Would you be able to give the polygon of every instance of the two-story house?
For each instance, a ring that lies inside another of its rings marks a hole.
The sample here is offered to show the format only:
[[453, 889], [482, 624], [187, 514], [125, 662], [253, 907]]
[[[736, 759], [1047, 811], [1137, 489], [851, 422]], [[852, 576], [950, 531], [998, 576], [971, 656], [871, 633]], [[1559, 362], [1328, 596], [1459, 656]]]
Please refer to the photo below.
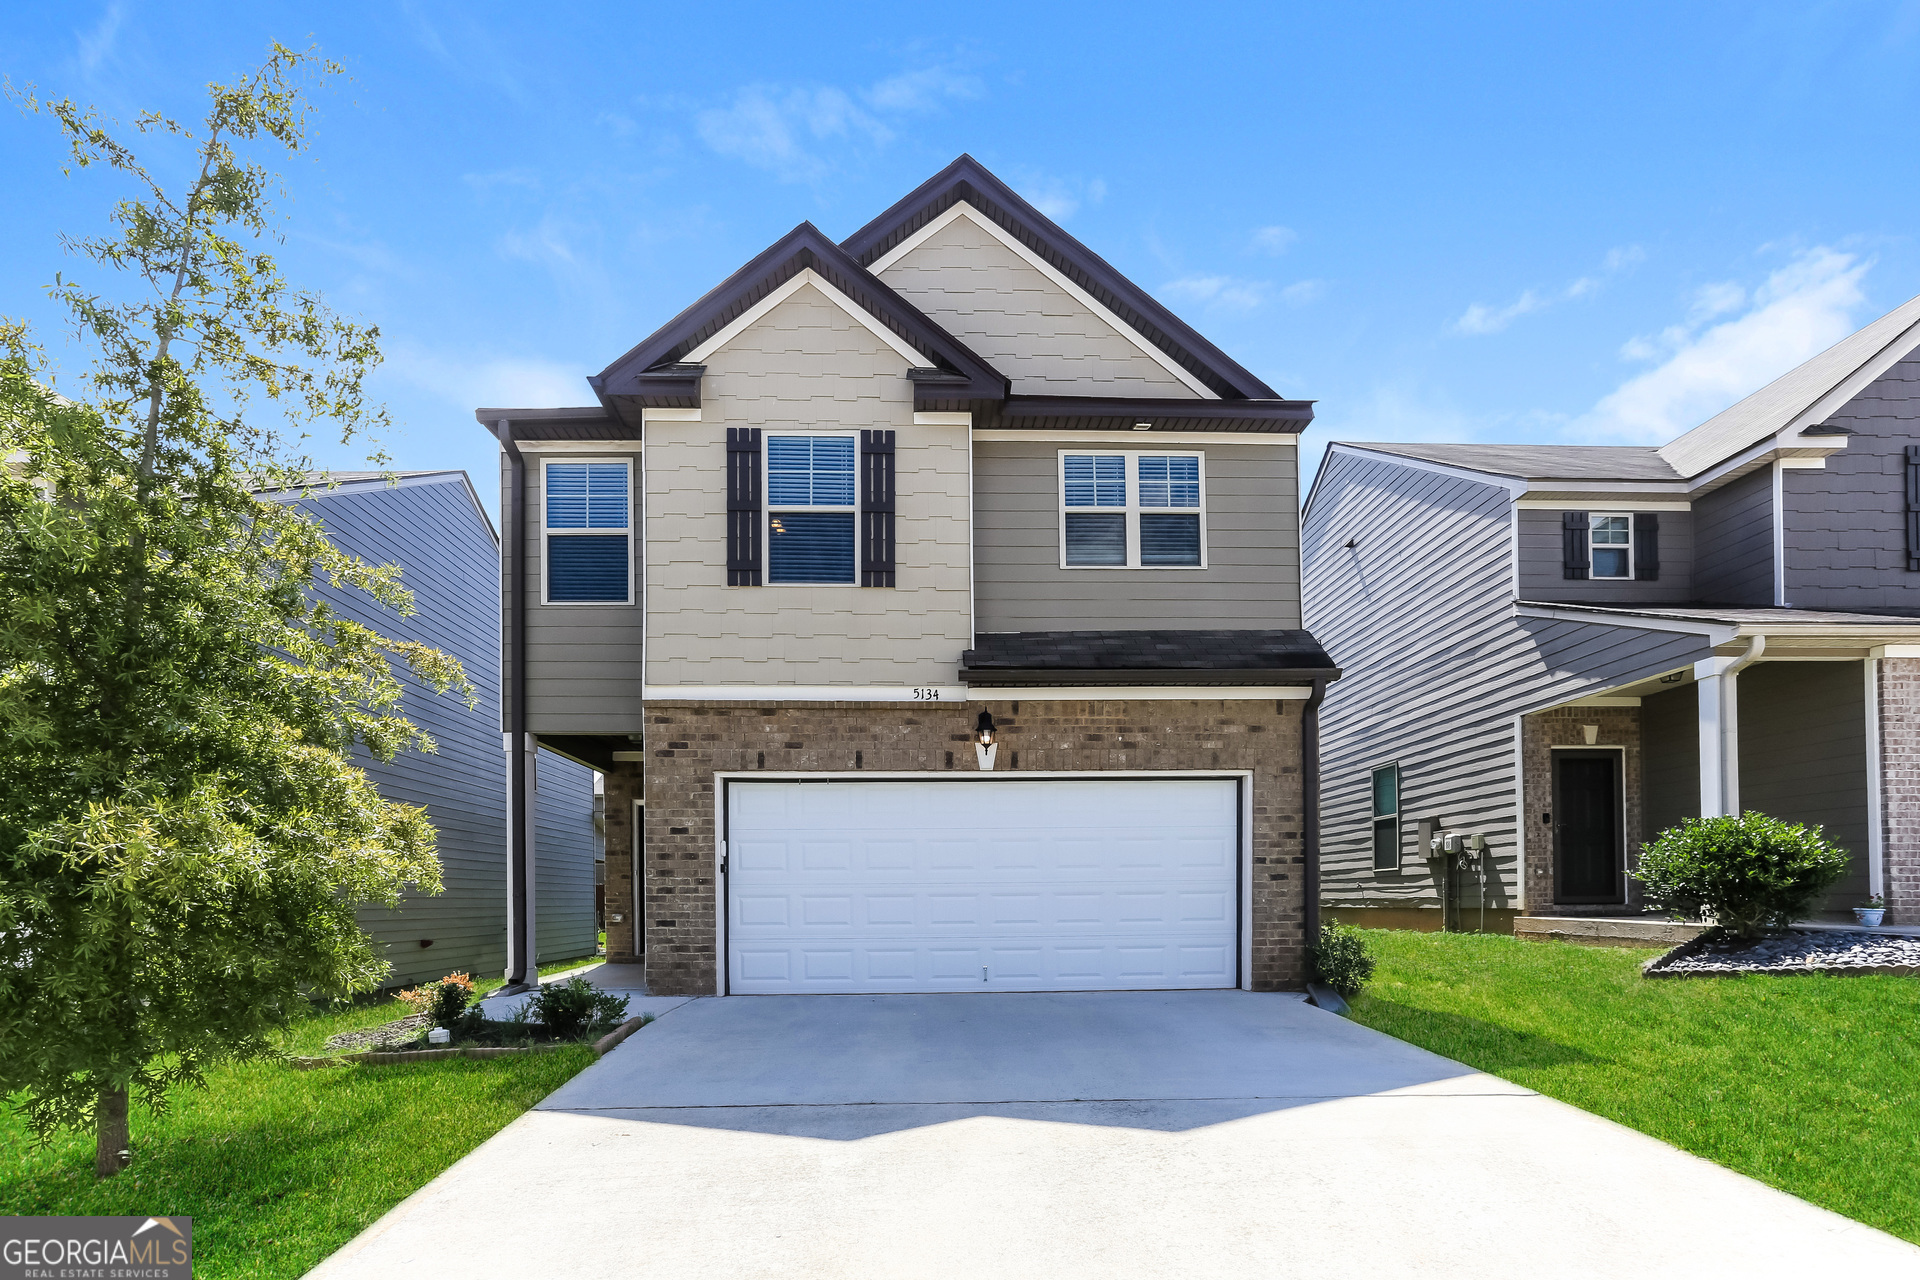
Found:
[[[1306, 620], [1349, 674], [1326, 699], [1324, 902], [1344, 918], [1426, 928], [1455, 913], [1461, 927], [1510, 928], [1515, 917], [1623, 916], [1639, 909], [1631, 871], [1641, 845], [1684, 817], [1754, 810], [1814, 824], [1854, 853], [1854, 869], [1823, 904], [1829, 914], [1885, 894], [1895, 922], [1920, 918], [1920, 318], [1917, 298], [1662, 447], [1339, 443], [1331, 446], [1303, 513]], [[1486, 851], [1430, 860], [1431, 834], [1481, 835]]]
[[[1334, 670], [1299, 621], [1296, 439], [1312, 405], [1282, 398], [966, 156], [842, 242], [803, 223], [590, 380], [588, 408], [477, 410], [503, 450], [507, 745], [520, 761], [512, 796], [514, 866], [531, 859], [532, 752], [542, 745], [605, 770], [609, 959], [640, 962], [656, 994], [1298, 987], [1311, 914], [1314, 708]], [[516, 886], [513, 929], [524, 935], [534, 914]]]

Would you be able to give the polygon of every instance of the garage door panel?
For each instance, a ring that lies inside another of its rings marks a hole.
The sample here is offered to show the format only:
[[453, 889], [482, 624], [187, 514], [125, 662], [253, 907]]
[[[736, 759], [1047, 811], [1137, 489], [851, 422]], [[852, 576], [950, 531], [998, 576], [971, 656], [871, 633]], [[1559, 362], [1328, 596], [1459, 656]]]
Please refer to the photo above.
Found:
[[734, 783], [730, 800], [728, 915], [731, 989], [739, 993], [794, 991], [1017, 990], [1233, 986], [1237, 978], [1237, 803], [1234, 783], [1216, 780], [1092, 780], [996, 781], [984, 782]]

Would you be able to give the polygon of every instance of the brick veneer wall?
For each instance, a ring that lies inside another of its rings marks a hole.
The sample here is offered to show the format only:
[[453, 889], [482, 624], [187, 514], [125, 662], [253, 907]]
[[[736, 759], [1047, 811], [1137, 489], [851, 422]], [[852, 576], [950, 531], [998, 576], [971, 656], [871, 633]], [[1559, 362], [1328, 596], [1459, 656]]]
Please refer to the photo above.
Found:
[[[1555, 904], [1553, 868], [1553, 828], [1540, 819], [1552, 808], [1551, 747], [1586, 746], [1583, 725], [1596, 725], [1598, 730], [1595, 747], [1625, 747], [1624, 777], [1627, 868], [1637, 866], [1643, 825], [1641, 787], [1640, 717], [1638, 708], [1566, 707], [1524, 716], [1522, 753], [1524, 776], [1525, 885], [1523, 891], [1524, 915], [1603, 915], [1620, 913], [1624, 905]], [[1626, 909], [1640, 910], [1639, 885], [1628, 877]]]
[[641, 765], [637, 762], [617, 762], [605, 776], [605, 872], [606, 956], [608, 963], [637, 963], [641, 958], [636, 953], [634, 945], [636, 921], [632, 895], [633, 803], [642, 797]]
[[1890, 658], [1880, 660], [1878, 682], [1881, 767], [1881, 813], [1871, 817], [1881, 823], [1885, 892], [1888, 904], [1887, 923], [1910, 924], [1920, 922], [1920, 659]]
[[[937, 705], [834, 703], [765, 707], [735, 703], [653, 703], [646, 714], [645, 822], [647, 983], [655, 994], [710, 994], [717, 988], [714, 773], [765, 771], [977, 772], [971, 729], [981, 705], [993, 713], [999, 730], [998, 772], [1219, 769], [1252, 771], [1252, 984], [1256, 990], [1298, 989], [1305, 980], [1301, 750], [1302, 702], [1262, 700], [1010, 701]], [[614, 835], [610, 820], [608, 875], [612, 883]]]

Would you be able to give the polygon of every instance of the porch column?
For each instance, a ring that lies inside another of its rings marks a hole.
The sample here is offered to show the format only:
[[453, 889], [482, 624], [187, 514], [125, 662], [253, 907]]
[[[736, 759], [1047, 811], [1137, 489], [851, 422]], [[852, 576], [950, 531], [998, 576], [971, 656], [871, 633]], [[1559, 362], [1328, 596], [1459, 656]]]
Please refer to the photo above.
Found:
[[506, 734], [508, 782], [508, 950], [506, 979], [510, 985], [537, 986], [536, 855], [537, 775], [538, 743], [531, 733]]
[[1700, 809], [1701, 817], [1728, 816], [1740, 814], [1738, 755], [1738, 672], [1759, 657], [1765, 648], [1764, 636], [1753, 636], [1745, 653], [1734, 657], [1716, 656], [1696, 662], [1694, 670], [1698, 705]]

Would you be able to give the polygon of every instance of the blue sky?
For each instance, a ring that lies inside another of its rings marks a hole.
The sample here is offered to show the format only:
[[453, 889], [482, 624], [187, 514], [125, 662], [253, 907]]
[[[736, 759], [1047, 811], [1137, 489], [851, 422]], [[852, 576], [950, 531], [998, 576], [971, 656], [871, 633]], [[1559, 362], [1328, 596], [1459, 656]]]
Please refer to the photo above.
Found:
[[[388, 359], [377, 380], [397, 423], [387, 445], [402, 467], [466, 467], [492, 502], [493, 449], [472, 408], [590, 402], [583, 380], [800, 220], [842, 237], [964, 150], [972, 153], [1283, 393], [1320, 401], [1311, 452], [1328, 439], [1449, 439], [1653, 443], [1685, 429], [1920, 290], [1914, 124], [1920, 88], [1920, 4], [1260, 5], [292, 5], [14, 4], [0, 20], [0, 70], [123, 117], [147, 106], [195, 116], [201, 85], [257, 64], [269, 39], [318, 43], [354, 80], [321, 98], [311, 154], [286, 166], [292, 199], [283, 261], [294, 278], [382, 329]], [[100, 174], [60, 175], [61, 147], [45, 121], [0, 111], [0, 313], [32, 320], [70, 370], [77, 358], [40, 289], [66, 261], [57, 236], [96, 231], [119, 188]]]

